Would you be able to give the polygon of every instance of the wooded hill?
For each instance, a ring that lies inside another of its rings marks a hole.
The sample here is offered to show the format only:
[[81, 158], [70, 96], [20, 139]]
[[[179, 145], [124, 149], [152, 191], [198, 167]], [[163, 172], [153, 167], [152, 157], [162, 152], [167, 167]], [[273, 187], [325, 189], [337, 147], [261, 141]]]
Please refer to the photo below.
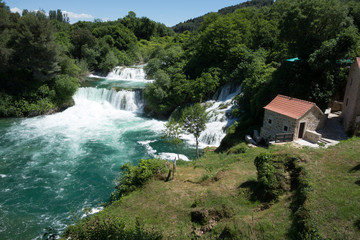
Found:
[[[93, 22], [79, 22], [71, 25], [61, 15], [61, 11], [52, 11], [48, 18], [43, 12], [32, 12], [24, 11], [22, 15], [11, 13], [8, 7], [1, 1], [0, 8], [0, 65], [0, 116], [24, 116], [41, 114], [70, 102], [72, 94], [76, 91], [80, 79], [90, 71], [106, 73], [117, 65], [130, 65], [141, 62], [147, 62], [146, 72], [155, 82], [147, 86], [144, 91], [147, 114], [157, 117], [168, 117], [178, 106], [183, 107], [210, 99], [219, 87], [231, 82], [242, 86], [242, 94], [235, 99], [236, 107], [231, 114], [239, 118], [239, 123], [228, 131], [229, 135], [223, 142], [222, 147], [227, 148], [240, 139], [250, 129], [255, 129], [260, 126], [263, 113], [262, 108], [279, 93], [285, 95], [315, 102], [321, 109], [325, 109], [332, 100], [342, 100], [350, 62], [360, 55], [359, 43], [360, 5], [359, 1], [321, 0], [304, 1], [279, 0], [273, 3], [269, 1], [252, 1], [231, 8], [220, 11], [228, 14], [212, 13], [206, 15], [197, 31], [191, 32], [187, 31], [178, 34], [163, 24], [155, 22], [145, 17], [139, 18], [132, 11], [126, 16], [115, 21], [103, 22], [97, 20]], [[298, 62], [287, 62], [286, 59], [299, 57]]]
[[[274, 1], [272, 0], [251, 0], [253, 1], [249, 1], [232, 6], [226, 7], [219, 10], [216, 12], [222, 15], [227, 15], [225, 14], [233, 13], [236, 9], [248, 7], [260, 7], [272, 5]], [[177, 33], [183, 33], [184, 31], [188, 31], [192, 32], [198, 30], [204, 20], [204, 16], [205, 18], [209, 13], [202, 16], [187, 20], [187, 21], [180, 23], [179, 23], [172, 27], [173, 30]]]

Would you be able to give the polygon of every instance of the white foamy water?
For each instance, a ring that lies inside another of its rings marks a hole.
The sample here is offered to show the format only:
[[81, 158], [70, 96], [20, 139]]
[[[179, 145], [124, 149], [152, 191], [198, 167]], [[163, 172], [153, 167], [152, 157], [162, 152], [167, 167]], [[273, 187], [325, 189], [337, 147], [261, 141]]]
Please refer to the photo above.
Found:
[[121, 66], [117, 66], [105, 77], [110, 79], [129, 80], [133, 80], [142, 81], [146, 80], [146, 74], [143, 68], [142, 67], [136, 68], [138, 67], [130, 67], [132, 68]]
[[155, 158], [160, 158], [160, 159], [173, 161], [178, 158], [185, 161], [190, 161], [188, 157], [182, 154], [173, 153], [165, 152], [160, 152], [158, 155], [156, 150], [149, 145], [154, 142], [156, 141], [139, 141], [138, 143], [144, 146], [147, 150], [150, 155]]
[[[123, 66], [119, 66], [115, 67], [112, 71], [108, 73], [105, 79], [112, 80], [126, 81], [143, 82], [147, 82], [149, 83], [155, 81], [146, 79], [146, 74], [143, 68], [144, 66], [145, 65], [141, 65], [139, 66], [129, 67]], [[98, 76], [90, 73], [89, 77], [92, 78], [103, 78], [105, 77]]]
[[89, 87], [87, 88], [79, 88], [77, 92], [74, 97], [74, 101], [78, 104], [84, 99], [97, 102], [103, 105], [107, 103], [113, 107], [118, 110], [124, 110], [132, 112], [142, 112], [144, 103], [142, 98], [142, 94], [140, 90], [132, 91], [122, 90], [120, 91], [110, 90], [103, 88], [98, 89], [98, 88]]
[[[102, 89], [94, 88], [80, 88], [74, 96], [75, 105], [62, 112], [51, 115], [19, 119], [0, 119], [0, 193], [0, 239], [34, 239], [42, 235], [45, 227], [51, 226], [61, 231], [69, 224], [73, 224], [71, 220], [73, 213], [82, 216], [83, 207], [94, 207], [108, 200], [113, 187], [113, 181], [120, 172], [120, 166], [127, 162], [137, 164], [139, 160], [153, 157], [146, 147], [137, 142], [142, 141], [150, 141], [158, 155], [172, 151], [171, 146], [163, 145], [161, 137], [165, 122], [142, 117], [143, 102], [140, 91], [117, 91], [110, 89]], [[96, 211], [101, 209], [93, 209], [92, 213]]]
[[[117, 91], [109, 89], [92, 88], [80, 88], [74, 96], [75, 105], [62, 112], [51, 115], [20, 119], [0, 119], [0, 193], [0, 239], [32, 239], [42, 235], [45, 227], [51, 226], [61, 231], [71, 223], [72, 213], [81, 216], [83, 207], [90, 207], [93, 213], [100, 209], [92, 208], [108, 200], [110, 193], [113, 189], [113, 181], [118, 175], [120, 171], [120, 166], [127, 162], [137, 164], [139, 160], [155, 157], [172, 160], [177, 156], [175, 146], [163, 142], [161, 137], [165, 122], [147, 118], [140, 115], [144, 104], [140, 91]], [[220, 92], [216, 100], [207, 102], [209, 114], [213, 114], [207, 128], [201, 136], [201, 146], [219, 144], [225, 133], [220, 130], [231, 121], [226, 116], [226, 111], [231, 110], [230, 96], [235, 93], [229, 88]], [[113, 71], [119, 76], [141, 81], [146, 81], [141, 71], [130, 69], [131, 74], [121, 71]], [[188, 160], [188, 156], [195, 157], [195, 150], [184, 143], [179, 150], [181, 159]], [[188, 142], [192, 144], [193, 140], [190, 135]]]
[[[208, 113], [209, 119], [208, 123], [206, 124], [206, 128], [201, 134], [199, 138], [199, 147], [204, 148], [209, 146], [213, 146], [218, 147], [226, 134], [226, 129], [234, 123], [235, 119], [231, 117], [231, 111], [233, 107], [232, 101], [234, 97], [241, 93], [241, 86], [237, 86], [232, 84], [227, 84], [219, 89], [217, 93], [214, 95], [213, 100], [208, 101], [204, 103], [207, 107], [206, 112]], [[182, 138], [192, 145], [196, 144], [195, 138], [191, 135], [183, 135]]]
[[91, 208], [88, 212], [88, 210], [83, 208], [82, 211], [85, 212], [83, 211], [87, 212], [82, 215], [82, 218], [86, 217], [90, 215], [92, 215], [101, 211], [105, 208], [102, 207], [99, 207], [95, 208]]

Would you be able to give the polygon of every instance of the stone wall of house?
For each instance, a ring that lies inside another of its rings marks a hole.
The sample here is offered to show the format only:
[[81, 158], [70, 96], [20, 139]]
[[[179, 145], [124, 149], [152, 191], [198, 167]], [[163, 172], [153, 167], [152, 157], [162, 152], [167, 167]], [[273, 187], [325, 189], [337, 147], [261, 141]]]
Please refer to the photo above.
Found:
[[305, 123], [304, 135], [307, 130], [314, 131], [318, 129], [322, 124], [324, 119], [324, 114], [315, 105], [312, 109], [307, 112], [304, 116], [297, 120], [271, 111], [266, 109], [264, 115], [263, 125], [261, 129], [260, 136], [266, 140], [272, 141], [275, 140], [275, 135], [279, 133], [294, 133], [294, 140], [298, 139], [299, 129], [301, 123]]
[[349, 74], [348, 80], [346, 88], [344, 97], [342, 115], [343, 119], [343, 123], [345, 131], [352, 131], [355, 127], [355, 123], [356, 117], [360, 115], [360, 77], [359, 62], [359, 58], [355, 63], [353, 63], [350, 69]]
[[307, 129], [304, 135], [304, 139], [311, 142], [316, 143], [322, 138], [322, 135], [321, 134], [314, 131], [308, 130]]
[[304, 116], [297, 120], [297, 123], [295, 129], [294, 139], [298, 139], [300, 124], [305, 122], [304, 135], [307, 130], [314, 131], [315, 131], [323, 125], [324, 114], [321, 112], [322, 111], [315, 106], [314, 106], [305, 114], [304, 115]]
[[[261, 129], [260, 136], [265, 139], [271, 141], [275, 140], [275, 135], [279, 133], [294, 133], [294, 132], [296, 125], [296, 120], [292, 118], [273, 112], [269, 110], [265, 109], [263, 124], [263, 126]], [[285, 127], [287, 127], [287, 131], [285, 131]], [[268, 121], [271, 120], [271, 123]]]

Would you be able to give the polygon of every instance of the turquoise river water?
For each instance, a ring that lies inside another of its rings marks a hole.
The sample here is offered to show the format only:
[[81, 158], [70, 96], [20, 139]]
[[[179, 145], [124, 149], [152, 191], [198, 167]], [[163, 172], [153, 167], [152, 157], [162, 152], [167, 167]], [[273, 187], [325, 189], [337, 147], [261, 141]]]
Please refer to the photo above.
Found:
[[[127, 162], [137, 164], [139, 159], [160, 156], [174, 158], [175, 147], [162, 141], [161, 136], [164, 122], [142, 117], [141, 112], [143, 103], [139, 91], [122, 91], [118, 92], [104, 88], [97, 88], [96, 81], [92, 80], [92, 87], [80, 88], [74, 97], [75, 105], [62, 112], [51, 115], [31, 118], [0, 119], [0, 239], [36, 239], [42, 235], [45, 227], [51, 226], [61, 231], [78, 216], [82, 216], [82, 208], [97, 208], [102, 203], [108, 200], [113, 188], [113, 181], [119, 173], [121, 165]], [[183, 143], [180, 152], [190, 158], [194, 157], [194, 148]], [[135, 85], [137, 89], [141, 84], [137, 81]], [[99, 79], [100, 84], [104, 84], [104, 79]], [[127, 81], [126, 89], [130, 86]]]

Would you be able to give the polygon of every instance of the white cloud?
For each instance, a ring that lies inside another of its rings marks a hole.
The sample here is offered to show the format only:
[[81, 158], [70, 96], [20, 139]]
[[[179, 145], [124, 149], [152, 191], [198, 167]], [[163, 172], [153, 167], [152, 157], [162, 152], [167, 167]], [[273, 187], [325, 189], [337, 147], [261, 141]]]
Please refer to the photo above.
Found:
[[[12, 8], [9, 10], [13, 13], [17, 13], [22, 14], [23, 10], [16, 7]], [[29, 12], [38, 12], [38, 11], [42, 12], [47, 16], [48, 16], [48, 12], [47, 14], [44, 10], [37, 9], [39, 10], [34, 10]]]
[[[92, 15], [84, 13], [78, 14], [79, 13], [75, 13], [68, 11], [62, 11], [63, 14], [67, 14], [71, 22], [75, 22], [80, 19], [94, 19], [94, 17]], [[16, 13], [22, 14], [23, 10], [16, 7], [10, 9], [11, 12]], [[104, 19], [104, 21], [107, 21], [109, 19]], [[33, 12], [39, 11], [41, 10], [36, 10]], [[47, 15], [49, 14], [45, 12], [46, 16]]]
[[12, 8], [9, 10], [13, 13], [17, 13], [21, 14], [23, 10], [16, 7]]
[[94, 17], [92, 15], [83, 13], [81, 14], [65, 11], [62, 11], [62, 13], [67, 14], [70, 19], [93, 19]]

